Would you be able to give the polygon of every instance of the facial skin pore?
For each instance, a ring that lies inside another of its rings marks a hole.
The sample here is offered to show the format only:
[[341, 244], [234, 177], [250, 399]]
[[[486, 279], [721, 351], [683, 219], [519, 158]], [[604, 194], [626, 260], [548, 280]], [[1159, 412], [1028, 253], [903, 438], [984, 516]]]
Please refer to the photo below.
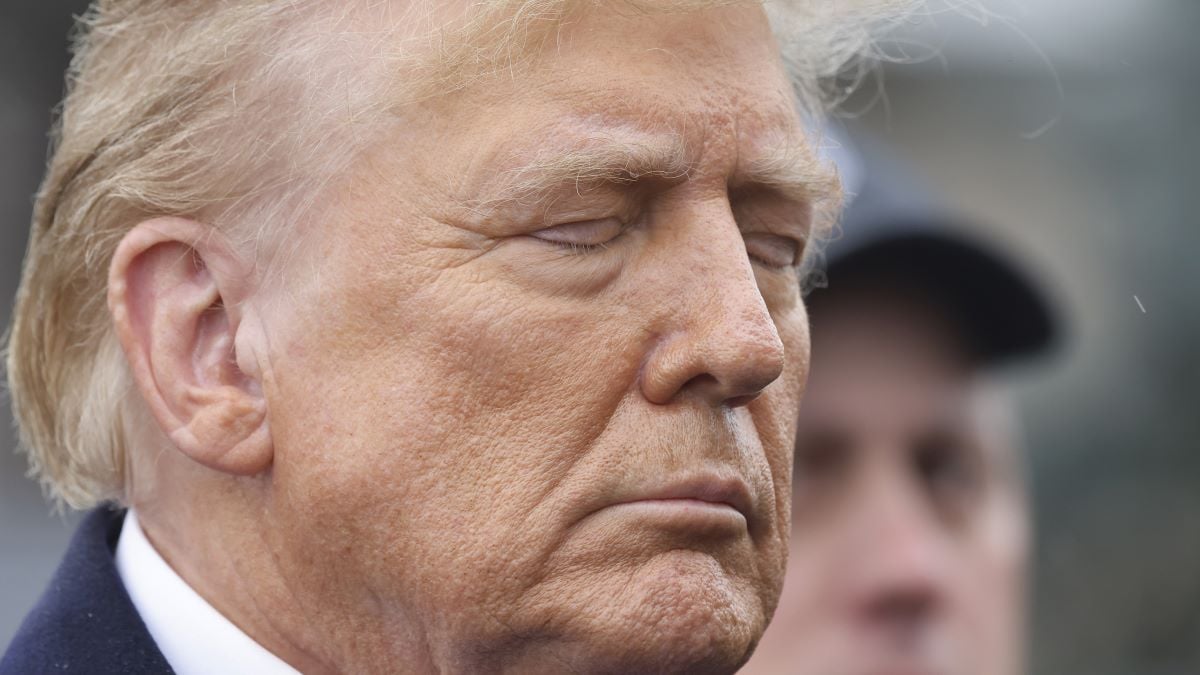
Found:
[[[748, 657], [775, 608], [786, 557], [794, 419], [808, 368], [808, 333], [796, 273], [812, 225], [808, 216], [819, 183], [762, 8], [740, 5], [701, 12], [626, 16], [603, 8], [578, 16], [534, 62], [401, 111], [379, 144], [334, 186], [319, 218], [302, 226], [303, 246], [267, 281], [223, 269], [251, 266], [243, 253], [210, 248], [210, 239], [174, 221], [118, 252], [110, 301], [140, 389], [165, 436], [185, 443], [164, 450], [155, 462], [155, 490], [137, 505], [149, 538], [183, 577], [251, 636], [305, 672], [732, 672]], [[198, 349], [231, 355], [237, 367], [209, 367], [190, 393], [161, 386]], [[200, 290], [177, 307], [154, 290], [127, 295], [123, 274], [141, 269], [143, 279], [186, 280]], [[203, 438], [178, 431], [204, 412], [204, 389], [215, 381], [227, 402]], [[711, 491], [712, 502], [663, 494], [690, 486]], [[189, 323], [169, 318], [208, 306], [210, 320]], [[780, 147], [795, 149], [789, 167], [776, 162]], [[240, 448], [229, 455], [201, 451], [214, 444]], [[205, 339], [171, 334], [201, 325]]]
[[769, 631], [744, 673], [751, 675], [951, 675], [959, 673], [1017, 675], [1023, 667], [1024, 576], [1028, 533], [1016, 449], [1005, 422], [1006, 406], [964, 351], [955, 326], [938, 310], [904, 291], [895, 293], [879, 288], [842, 291], [834, 287], [813, 311], [814, 369], [802, 407], [797, 447], [789, 567], [779, 608]]

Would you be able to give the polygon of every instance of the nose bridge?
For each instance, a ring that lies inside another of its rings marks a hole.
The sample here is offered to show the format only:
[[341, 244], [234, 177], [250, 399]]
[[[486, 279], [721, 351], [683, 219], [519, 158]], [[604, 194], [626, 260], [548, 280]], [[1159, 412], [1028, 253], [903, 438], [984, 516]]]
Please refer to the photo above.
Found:
[[733, 349], [744, 358], [751, 360], [761, 360], [772, 364], [782, 364], [783, 346], [779, 333], [764, 299], [761, 294], [748, 263], [744, 263], [741, 269], [731, 269], [729, 275], [716, 275], [712, 283], [707, 285], [707, 297], [702, 296], [703, 304], [699, 309], [709, 318], [704, 323], [704, 334], [709, 348], [716, 350]]
[[871, 452], [878, 453], [869, 464], [863, 478], [867, 483], [861, 490], [854, 527], [857, 534], [855, 556], [873, 569], [868, 576], [878, 576], [877, 580], [904, 583], [932, 583], [940, 573], [941, 560], [945, 552], [937, 518], [920, 489], [894, 460], [896, 453], [890, 448], [874, 448]]
[[681, 390], [690, 388], [717, 402], [748, 401], [783, 373], [785, 347], [757, 283], [739, 230], [726, 201], [711, 200], [689, 211], [689, 218], [673, 230], [667, 256], [666, 292], [674, 299], [667, 307], [670, 339], [649, 359], [644, 389], [653, 402], [665, 402]]
[[726, 202], [708, 206], [696, 227], [684, 235], [693, 241], [681, 248], [689, 252], [688, 261], [699, 274], [692, 280], [696, 285], [687, 296], [697, 299], [696, 311], [709, 320], [703, 322], [712, 338], [718, 340], [728, 339], [741, 345], [782, 352], [782, 342], [757, 282], [740, 231]]

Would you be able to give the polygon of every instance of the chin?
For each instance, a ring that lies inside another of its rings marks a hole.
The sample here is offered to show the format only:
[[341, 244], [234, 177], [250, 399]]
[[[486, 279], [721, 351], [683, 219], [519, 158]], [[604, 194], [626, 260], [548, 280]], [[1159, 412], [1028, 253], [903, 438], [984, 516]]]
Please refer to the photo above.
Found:
[[623, 600], [614, 606], [592, 608], [596, 631], [591, 637], [579, 640], [578, 670], [591, 673], [734, 673], [746, 662], [765, 629], [767, 617], [755, 584], [743, 579], [731, 578], [713, 557], [697, 551], [678, 550], [661, 554], [644, 566], [633, 579], [625, 578], [623, 593], [610, 596]]

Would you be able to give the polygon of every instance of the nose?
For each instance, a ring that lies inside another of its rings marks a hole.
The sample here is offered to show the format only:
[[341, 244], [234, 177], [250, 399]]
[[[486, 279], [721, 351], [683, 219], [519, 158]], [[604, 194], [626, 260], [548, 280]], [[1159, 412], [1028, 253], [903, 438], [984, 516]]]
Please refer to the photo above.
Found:
[[852, 614], [865, 626], [882, 631], [896, 638], [911, 636], [929, 623], [944, 604], [950, 570], [946, 545], [938, 529], [938, 520], [930, 505], [922, 501], [917, 489], [906, 484], [903, 476], [897, 470], [894, 475], [880, 477], [870, 489], [861, 492], [864, 498], [857, 523], [856, 546], [851, 559], [856, 572], [851, 589]]
[[664, 406], [682, 395], [697, 396], [712, 405], [734, 407], [746, 405], [782, 374], [785, 362], [784, 345], [756, 282], [740, 234], [733, 224], [732, 236], [709, 236], [706, 245], [692, 252], [703, 258], [682, 257], [674, 263], [671, 288], [670, 327], [653, 347], [643, 367], [640, 384], [645, 399]]

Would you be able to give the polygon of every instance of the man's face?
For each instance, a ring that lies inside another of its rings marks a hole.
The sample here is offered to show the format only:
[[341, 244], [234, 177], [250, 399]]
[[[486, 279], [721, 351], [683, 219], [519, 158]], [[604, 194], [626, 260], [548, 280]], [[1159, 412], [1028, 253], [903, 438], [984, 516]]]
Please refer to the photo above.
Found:
[[987, 395], [944, 317], [916, 300], [876, 289], [840, 293], [814, 313], [814, 370], [802, 407], [797, 447], [789, 567], [776, 618], [746, 672], [804, 675], [1013, 675], [1021, 671], [1024, 567], [1026, 552], [1025, 515], [1013, 447], [1002, 428], [1002, 401]]
[[336, 649], [380, 650], [368, 635], [427, 647], [424, 654], [380, 655], [459, 670], [502, 665], [524, 672], [730, 671], [748, 654], [773, 609], [784, 572], [794, 414], [807, 372], [808, 335], [794, 268], [810, 227], [800, 185], [777, 161], [781, 147], [804, 145], [788, 87], [762, 10], [738, 8], [692, 14], [630, 15], [597, 11], [569, 24], [537, 60], [441, 99], [402, 110], [383, 142], [357, 166], [286, 272], [294, 284], [263, 305], [272, 354], [265, 378], [275, 457], [265, 535], [315, 632], [326, 634], [330, 661], [347, 661]]

